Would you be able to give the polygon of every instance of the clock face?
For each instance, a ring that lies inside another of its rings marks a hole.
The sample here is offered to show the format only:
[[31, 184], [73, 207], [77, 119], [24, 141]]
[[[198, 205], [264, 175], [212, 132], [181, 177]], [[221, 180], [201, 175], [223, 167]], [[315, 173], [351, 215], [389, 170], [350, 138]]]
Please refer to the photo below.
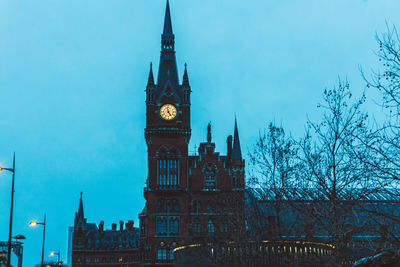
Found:
[[166, 104], [161, 107], [160, 112], [161, 117], [166, 120], [171, 120], [175, 118], [177, 114], [177, 110], [175, 106], [171, 104]]

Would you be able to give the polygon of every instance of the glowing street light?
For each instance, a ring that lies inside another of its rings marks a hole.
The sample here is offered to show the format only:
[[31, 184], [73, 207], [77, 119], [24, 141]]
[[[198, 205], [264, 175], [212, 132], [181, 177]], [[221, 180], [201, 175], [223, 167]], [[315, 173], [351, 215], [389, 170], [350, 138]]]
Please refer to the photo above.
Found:
[[56, 263], [60, 264], [60, 253], [61, 255], [60, 251], [60, 247], [58, 251], [59, 252], [53, 252], [55, 251], [50, 252], [49, 256], [54, 257], [52, 256], [58, 255], [58, 262]]
[[10, 267], [11, 265], [11, 245], [12, 231], [12, 227], [13, 209], [14, 191], [15, 171], [15, 154], [14, 152], [13, 161], [13, 168], [6, 168], [0, 167], [0, 171], [2, 171], [4, 170], [12, 172], [12, 180], [11, 199], [10, 215], [9, 220], [9, 231], [8, 244], [7, 263], [7, 267]]
[[37, 221], [31, 221], [29, 224], [29, 226], [34, 227], [38, 225], [43, 225], [43, 233], [42, 250], [41, 267], [45, 266], [44, 265], [43, 262], [44, 258], [44, 254], [45, 238], [45, 234], [46, 218], [46, 212], [44, 215], [44, 219], [42, 223]]

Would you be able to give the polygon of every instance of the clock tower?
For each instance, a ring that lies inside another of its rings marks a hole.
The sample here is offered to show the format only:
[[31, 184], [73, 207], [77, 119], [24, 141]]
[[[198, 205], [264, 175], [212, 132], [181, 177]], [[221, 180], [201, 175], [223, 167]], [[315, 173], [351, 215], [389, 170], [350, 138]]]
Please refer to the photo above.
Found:
[[[212, 143], [211, 124], [207, 129], [207, 142], [199, 144], [198, 155], [188, 155], [188, 147], [191, 135], [190, 104], [191, 89], [188, 77], [187, 67], [185, 63], [182, 83], [179, 82], [178, 71], [175, 54], [175, 36], [172, 29], [169, 1], [167, 0], [163, 32], [161, 36], [161, 53], [158, 74], [156, 83], [153, 73], [153, 68], [151, 63], [146, 90], [146, 120], [145, 137], [148, 153], [148, 174], [144, 190], [146, 205], [139, 216], [140, 222], [140, 246], [142, 250], [142, 265], [171, 266], [174, 256], [173, 252], [174, 248], [195, 241], [206, 241], [217, 237], [221, 240], [229, 239], [230, 233], [241, 231], [243, 217], [240, 217], [240, 222], [230, 220], [237, 214], [242, 215], [244, 208], [244, 161], [242, 160], [237, 125], [235, 124], [234, 140], [232, 145], [232, 135], [227, 138], [227, 155], [223, 156], [215, 151], [215, 143]], [[234, 210], [228, 210], [230, 202]]]

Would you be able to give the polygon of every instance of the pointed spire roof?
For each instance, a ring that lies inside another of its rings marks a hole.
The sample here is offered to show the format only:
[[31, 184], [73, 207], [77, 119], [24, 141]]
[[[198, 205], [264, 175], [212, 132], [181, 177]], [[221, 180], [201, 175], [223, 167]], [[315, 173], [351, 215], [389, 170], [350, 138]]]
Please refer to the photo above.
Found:
[[152, 63], [150, 63], [150, 68], [148, 80], [147, 87], [151, 87], [155, 85], [154, 83], [154, 79], [152, 67]]
[[179, 103], [182, 97], [181, 92], [180, 83], [179, 83], [177, 67], [175, 55], [174, 39], [175, 37], [172, 30], [171, 15], [169, 4], [168, 0], [167, 1], [164, 26], [164, 30], [161, 36], [161, 54], [157, 80], [157, 89], [155, 95], [155, 101], [159, 101], [166, 89], [171, 90], [173, 94], [178, 100]]
[[185, 62], [185, 68], [183, 78], [182, 86], [185, 87], [190, 87], [188, 76], [187, 69], [187, 65]]
[[170, 12], [169, 1], [170, 0], [167, 0], [165, 16], [164, 27], [163, 35], [173, 35], [172, 25]]
[[242, 160], [241, 148], [240, 146], [239, 135], [238, 133], [237, 120], [235, 116], [235, 122], [234, 137], [233, 144], [232, 155], [232, 159], [237, 160]]
[[83, 205], [82, 196], [83, 193], [81, 191], [80, 202], [77, 216], [78, 218], [83, 219], [84, 217]]

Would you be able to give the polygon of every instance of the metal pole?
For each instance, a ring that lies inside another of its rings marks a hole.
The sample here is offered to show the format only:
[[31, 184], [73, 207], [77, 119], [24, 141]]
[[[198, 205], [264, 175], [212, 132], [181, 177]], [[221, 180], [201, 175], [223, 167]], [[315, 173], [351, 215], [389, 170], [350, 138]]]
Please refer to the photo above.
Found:
[[7, 266], [10, 267], [11, 265], [11, 246], [12, 228], [13, 209], [14, 192], [14, 188], [15, 172], [15, 151], [14, 153], [13, 162], [13, 166], [12, 173], [13, 171], [12, 181], [11, 200], [10, 217], [9, 228], [8, 247], [8, 251]]
[[59, 246], [58, 257], [58, 263], [60, 266], [60, 248]]
[[44, 267], [44, 255], [45, 239], [45, 234], [46, 218], [46, 212], [44, 215], [43, 232], [43, 236], [42, 251], [41, 266]]

